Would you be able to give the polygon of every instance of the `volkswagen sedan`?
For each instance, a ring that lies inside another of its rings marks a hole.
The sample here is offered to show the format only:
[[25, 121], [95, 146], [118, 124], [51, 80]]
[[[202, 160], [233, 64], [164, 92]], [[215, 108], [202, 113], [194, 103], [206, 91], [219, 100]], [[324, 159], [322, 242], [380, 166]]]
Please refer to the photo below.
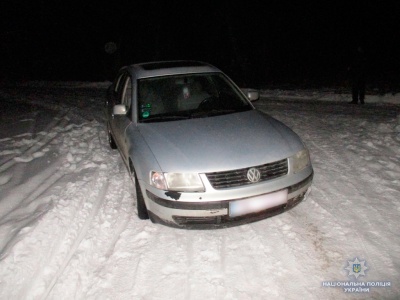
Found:
[[276, 119], [255, 109], [251, 101], [258, 100], [258, 91], [249, 90], [245, 93], [224, 73], [212, 65], [195, 61], [167, 61], [131, 65], [122, 68], [108, 91], [106, 106], [108, 138], [111, 148], [118, 149], [126, 165], [133, 183], [135, 207], [139, 218], [175, 227], [196, 228], [218, 228], [260, 220], [283, 212], [295, 206], [307, 197], [312, 182], [313, 172], [308, 150], [297, 134]]

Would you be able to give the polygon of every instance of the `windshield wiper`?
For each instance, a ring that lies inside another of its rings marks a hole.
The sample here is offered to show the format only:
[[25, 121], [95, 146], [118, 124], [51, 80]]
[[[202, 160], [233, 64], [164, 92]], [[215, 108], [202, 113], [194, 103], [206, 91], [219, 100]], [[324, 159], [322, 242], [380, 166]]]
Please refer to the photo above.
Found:
[[183, 120], [191, 118], [189, 117], [191, 116], [183, 115], [166, 115], [162, 116], [155, 116], [140, 120], [142, 121], [140, 122], [161, 122], [168, 121]]
[[214, 110], [202, 111], [196, 112], [191, 114], [191, 118], [200, 118], [205, 117], [222, 115], [237, 112], [237, 110], [233, 109], [212, 109]]

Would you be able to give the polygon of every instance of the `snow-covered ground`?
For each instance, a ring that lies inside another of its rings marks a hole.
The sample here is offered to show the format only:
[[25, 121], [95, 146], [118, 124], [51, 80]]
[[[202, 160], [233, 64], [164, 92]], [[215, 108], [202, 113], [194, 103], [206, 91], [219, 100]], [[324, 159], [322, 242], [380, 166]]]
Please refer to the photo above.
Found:
[[[300, 135], [310, 149], [315, 173], [313, 189], [308, 200], [286, 213], [255, 223], [220, 230], [190, 230], [174, 229], [138, 219], [132, 206], [131, 185], [119, 153], [108, 148], [102, 109], [107, 83], [30, 83], [0, 87], [0, 299], [268, 299], [336, 299], [353, 298], [394, 299], [400, 297], [400, 126], [400, 102], [397, 95], [377, 96], [367, 95], [365, 106], [346, 104], [351, 100], [349, 94], [336, 94], [325, 90], [303, 91], [263, 90], [261, 100], [255, 103], [258, 108], [282, 121]], [[361, 262], [362, 275], [346, 270], [356, 258]], [[346, 293], [349, 284], [364, 288], [363, 292]], [[390, 286], [376, 288], [376, 281]]]

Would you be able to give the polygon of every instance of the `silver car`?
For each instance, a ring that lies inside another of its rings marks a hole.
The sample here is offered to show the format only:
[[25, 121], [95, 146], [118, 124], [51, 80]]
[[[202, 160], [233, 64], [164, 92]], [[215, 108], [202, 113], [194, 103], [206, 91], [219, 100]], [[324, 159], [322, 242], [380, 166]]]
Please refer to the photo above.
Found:
[[251, 102], [259, 98], [258, 92], [250, 90], [246, 94], [240, 89], [220, 70], [209, 64], [193, 61], [167, 61], [132, 65], [122, 68], [109, 90], [106, 105], [108, 136], [111, 148], [118, 148], [131, 176], [134, 186], [137, 213], [139, 218], [175, 227], [196, 228], [224, 227], [259, 220], [288, 210], [306, 198], [312, 182], [313, 173], [308, 150], [298, 136], [290, 129], [275, 119], [255, 109]]

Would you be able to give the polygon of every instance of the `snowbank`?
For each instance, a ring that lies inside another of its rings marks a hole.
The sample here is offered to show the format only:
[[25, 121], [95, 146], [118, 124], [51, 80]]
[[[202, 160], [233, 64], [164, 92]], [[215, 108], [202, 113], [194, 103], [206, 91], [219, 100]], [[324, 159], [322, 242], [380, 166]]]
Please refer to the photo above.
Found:
[[[277, 99], [288, 100], [320, 101], [348, 102], [350, 102], [352, 98], [350, 93], [342, 92], [338, 93], [333, 90], [329, 89], [311, 90], [291, 90], [269, 89], [261, 89], [260, 92], [261, 97]], [[384, 95], [372, 94], [366, 94], [365, 99], [365, 103], [387, 103], [400, 105], [400, 93], [394, 94], [389, 93]]]

